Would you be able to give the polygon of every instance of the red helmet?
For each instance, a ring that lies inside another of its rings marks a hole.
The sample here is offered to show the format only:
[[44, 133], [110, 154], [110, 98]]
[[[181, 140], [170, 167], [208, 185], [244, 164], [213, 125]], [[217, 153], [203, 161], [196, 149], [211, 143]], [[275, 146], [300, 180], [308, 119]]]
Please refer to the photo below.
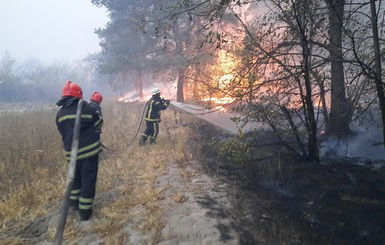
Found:
[[98, 92], [93, 92], [91, 96], [91, 100], [96, 102], [100, 104], [101, 103], [103, 99], [102, 95]]
[[81, 99], [83, 98], [82, 91], [82, 90], [79, 85], [70, 81], [67, 81], [63, 88], [62, 92], [62, 96], [72, 96]]

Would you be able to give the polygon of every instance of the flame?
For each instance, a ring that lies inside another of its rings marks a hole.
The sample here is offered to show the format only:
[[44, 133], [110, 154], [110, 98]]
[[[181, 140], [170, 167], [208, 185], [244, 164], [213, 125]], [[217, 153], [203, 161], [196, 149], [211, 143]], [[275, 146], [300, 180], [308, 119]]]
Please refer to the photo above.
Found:
[[[227, 110], [226, 105], [234, 101], [235, 99], [228, 95], [228, 89], [232, 87], [232, 82], [236, 76], [236, 68], [238, 65], [239, 61], [236, 56], [231, 53], [224, 50], [219, 50], [217, 56], [217, 60], [216, 64], [211, 67], [212, 71], [212, 78], [210, 86], [211, 87], [216, 89], [211, 90], [205, 94], [201, 100], [205, 102], [209, 102], [211, 108], [213, 109], [225, 111]], [[207, 94], [210, 93], [210, 95]]]
[[223, 105], [228, 104], [234, 101], [235, 99], [236, 98], [226, 97], [220, 98], [212, 97], [210, 98], [204, 98], [203, 101], [207, 101], [214, 102], [216, 104]]
[[235, 98], [227, 97], [218, 98], [214, 97], [210, 97], [212, 98], [203, 98], [202, 101], [209, 102], [210, 104], [213, 103], [213, 106], [208, 106], [211, 108], [209, 109], [224, 111], [228, 111], [228, 108], [225, 106], [235, 101]]

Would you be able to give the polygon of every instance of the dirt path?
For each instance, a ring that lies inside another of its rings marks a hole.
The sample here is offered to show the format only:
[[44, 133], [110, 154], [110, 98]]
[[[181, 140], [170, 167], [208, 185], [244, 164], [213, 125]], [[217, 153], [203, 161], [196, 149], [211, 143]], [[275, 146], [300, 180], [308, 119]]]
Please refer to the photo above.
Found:
[[165, 217], [166, 225], [162, 232], [164, 239], [159, 245], [178, 244], [238, 244], [238, 235], [235, 231], [228, 228], [229, 224], [233, 222], [231, 216], [226, 214], [226, 209], [222, 205], [229, 207], [230, 203], [226, 194], [226, 188], [219, 184], [219, 185], [210, 177], [200, 170], [200, 164], [194, 160], [185, 163], [182, 167], [175, 163], [169, 165], [168, 174], [159, 179], [159, 185], [166, 185], [170, 186], [166, 194], [167, 198], [161, 202], [165, 208]]

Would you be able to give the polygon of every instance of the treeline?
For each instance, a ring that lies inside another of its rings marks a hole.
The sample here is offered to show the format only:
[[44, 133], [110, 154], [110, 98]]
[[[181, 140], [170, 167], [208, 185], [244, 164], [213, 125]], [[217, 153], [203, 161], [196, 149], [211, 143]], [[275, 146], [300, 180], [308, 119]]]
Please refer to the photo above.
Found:
[[60, 89], [54, 90], [49, 90], [40, 85], [27, 84], [13, 83], [0, 83], [0, 102], [19, 103], [50, 102], [57, 100], [60, 95]]
[[68, 79], [78, 83], [82, 86], [85, 96], [96, 90], [101, 90], [106, 97], [108, 92], [104, 93], [105, 88], [108, 83], [97, 74], [91, 64], [86, 61], [80, 61], [74, 64], [62, 63], [55, 63], [48, 65], [43, 65], [38, 59], [31, 59], [21, 63], [12, 57], [10, 53], [5, 53], [0, 61], [0, 102], [23, 103], [54, 103], [60, 98], [63, 85]]

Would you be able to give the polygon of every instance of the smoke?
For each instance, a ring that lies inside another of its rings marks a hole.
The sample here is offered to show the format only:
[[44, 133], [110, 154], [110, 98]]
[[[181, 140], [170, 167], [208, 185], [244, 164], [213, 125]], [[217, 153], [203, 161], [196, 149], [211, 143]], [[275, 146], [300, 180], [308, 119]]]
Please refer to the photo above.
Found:
[[[152, 85], [144, 88], [143, 91], [144, 96], [144, 100], [147, 100], [151, 98], [152, 94], [151, 90], [156, 87], [160, 89], [161, 91], [161, 96], [165, 98], [166, 99], [172, 100], [176, 100], [177, 88], [177, 83], [175, 80], [174, 82], [170, 82], [168, 83], [164, 82], [162, 83], [156, 82]], [[122, 96], [119, 100], [119, 101], [130, 102], [135, 101], [139, 101], [140, 97], [137, 91], [129, 91]]]
[[329, 137], [321, 144], [320, 149], [320, 155], [330, 157], [342, 157], [353, 158], [364, 161], [367, 160], [381, 160], [385, 159], [385, 151], [383, 143], [382, 128], [374, 125], [369, 127], [363, 128], [364, 127], [357, 128], [359, 127], [354, 128], [356, 134], [345, 139], [338, 139], [338, 137]]
[[177, 88], [177, 81], [173, 81], [175, 82], [165, 83], [154, 83], [154, 84], [151, 88], [147, 88], [144, 92], [145, 95], [149, 95], [146, 97], [151, 97], [151, 89], [155, 87], [159, 88], [161, 91], [161, 96], [165, 98], [166, 99], [172, 100], [176, 100]]

